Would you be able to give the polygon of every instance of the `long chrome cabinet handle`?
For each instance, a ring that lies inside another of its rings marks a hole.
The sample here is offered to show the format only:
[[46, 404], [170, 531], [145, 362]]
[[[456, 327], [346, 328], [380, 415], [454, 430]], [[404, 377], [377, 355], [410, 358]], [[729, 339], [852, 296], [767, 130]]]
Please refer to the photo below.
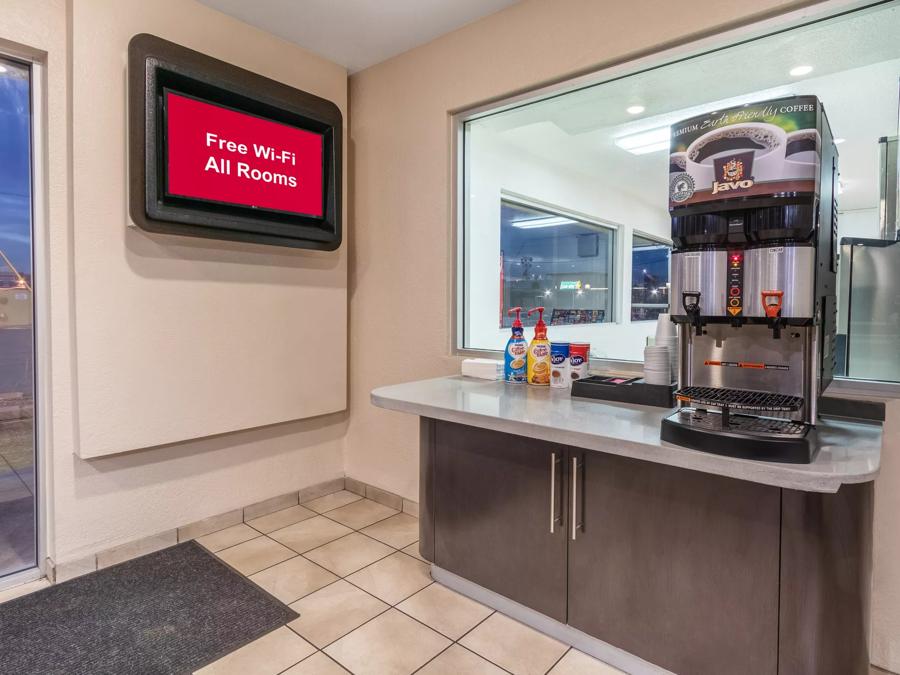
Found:
[[555, 534], [555, 525], [558, 519], [556, 513], [556, 493], [555, 489], [556, 483], [556, 469], [557, 465], [561, 460], [557, 456], [555, 451], [551, 453], [550, 495], [550, 533]]
[[578, 470], [578, 458], [573, 456], [572, 461], [572, 514], [571, 521], [572, 523], [571, 538], [574, 542], [576, 540], [578, 523], [577, 522], [577, 492]]

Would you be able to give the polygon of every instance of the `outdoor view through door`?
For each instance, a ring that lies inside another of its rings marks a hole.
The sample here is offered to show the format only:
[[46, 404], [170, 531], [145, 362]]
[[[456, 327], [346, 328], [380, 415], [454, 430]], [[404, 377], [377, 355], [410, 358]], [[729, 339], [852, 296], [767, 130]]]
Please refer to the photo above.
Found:
[[0, 58], [0, 585], [3, 577], [35, 566], [37, 561], [36, 546], [36, 496], [34, 401], [34, 349], [32, 275], [32, 226], [31, 71], [29, 66]]

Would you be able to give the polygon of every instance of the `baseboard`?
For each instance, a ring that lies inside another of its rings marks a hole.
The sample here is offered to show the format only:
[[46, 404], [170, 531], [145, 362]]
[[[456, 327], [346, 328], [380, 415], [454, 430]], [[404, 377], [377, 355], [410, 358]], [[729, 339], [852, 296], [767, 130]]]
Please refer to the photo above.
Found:
[[406, 499], [381, 487], [366, 483], [346, 475], [344, 489], [382, 504], [418, 518], [419, 507], [418, 502]]
[[63, 561], [55, 561], [51, 558], [47, 558], [46, 575], [50, 583], [59, 583], [186, 541], [191, 540], [234, 525], [337, 491], [344, 489], [345, 479], [340, 477], [305, 487], [293, 492], [280, 495], [158, 533], [109, 548], [81, 557]]
[[641, 658], [544, 615], [517, 602], [432, 564], [431, 573], [433, 579], [443, 585], [495, 610], [619, 669], [631, 675], [674, 675], [674, 674]]

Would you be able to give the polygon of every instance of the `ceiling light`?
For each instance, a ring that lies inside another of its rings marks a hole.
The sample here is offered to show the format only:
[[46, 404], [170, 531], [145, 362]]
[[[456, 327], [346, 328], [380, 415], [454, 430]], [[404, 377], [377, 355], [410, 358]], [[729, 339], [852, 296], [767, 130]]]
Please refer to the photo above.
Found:
[[5, 66], [1, 65], [0, 66], [0, 73], [4, 73], [7, 72], [7, 68]]
[[670, 128], [667, 126], [646, 131], [628, 135], [615, 139], [615, 144], [619, 147], [632, 153], [633, 154], [640, 155], [668, 149], [670, 140]]
[[575, 222], [570, 219], [558, 216], [549, 216], [527, 219], [511, 220], [510, 224], [514, 227], [522, 229], [527, 229], [549, 227], [567, 224]]
[[813, 67], [808, 65], [801, 65], [793, 68], [789, 71], [789, 74], [794, 77], [798, 77], [806, 75], [813, 71]]
[[630, 114], [635, 115], [639, 114], [645, 111], [645, 107], [641, 105], [633, 105], [626, 108], [626, 112]]
[[833, 141], [836, 144], [840, 144], [844, 143], [846, 139], [842, 138], [834, 138]]

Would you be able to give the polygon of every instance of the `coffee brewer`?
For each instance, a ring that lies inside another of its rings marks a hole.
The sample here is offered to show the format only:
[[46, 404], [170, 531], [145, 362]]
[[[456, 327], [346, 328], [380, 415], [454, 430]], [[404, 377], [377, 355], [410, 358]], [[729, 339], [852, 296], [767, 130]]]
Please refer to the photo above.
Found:
[[718, 111], [673, 125], [669, 181], [673, 249], [671, 268], [671, 319], [678, 324], [680, 360], [676, 397], [681, 408], [661, 423], [663, 441], [730, 456], [798, 463], [812, 462], [818, 398], [833, 377], [836, 318], [835, 288], [838, 167], [836, 148], [822, 104], [813, 96], [795, 96]]

